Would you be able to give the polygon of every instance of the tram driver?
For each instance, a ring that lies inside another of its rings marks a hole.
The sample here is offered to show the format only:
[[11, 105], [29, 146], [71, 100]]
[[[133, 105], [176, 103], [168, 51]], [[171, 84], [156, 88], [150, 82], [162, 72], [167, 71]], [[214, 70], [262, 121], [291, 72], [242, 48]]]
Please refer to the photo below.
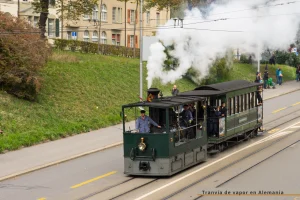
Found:
[[161, 126], [160, 126], [155, 122], [148, 116], [145, 115], [145, 110], [141, 110], [141, 115], [136, 121], [136, 130], [140, 133], [150, 133], [149, 123], [150, 123], [155, 126], [159, 128], [161, 128]]

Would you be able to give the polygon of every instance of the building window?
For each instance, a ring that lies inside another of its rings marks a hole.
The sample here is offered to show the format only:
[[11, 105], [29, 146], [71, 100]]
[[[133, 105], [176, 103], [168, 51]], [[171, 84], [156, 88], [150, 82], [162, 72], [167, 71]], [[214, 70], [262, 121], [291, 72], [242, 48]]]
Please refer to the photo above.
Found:
[[67, 40], [70, 40], [71, 38], [71, 32], [69, 30], [67, 33]]
[[134, 23], [135, 21], [135, 10], [130, 10], [130, 23]]
[[122, 21], [122, 8], [113, 7], [112, 20], [114, 22], [121, 23]]
[[159, 26], [160, 24], [160, 13], [156, 13], [156, 25]]
[[105, 31], [103, 31], [101, 35], [101, 43], [103, 44], [107, 44], [107, 35]]
[[116, 22], [116, 7], [113, 7], [112, 17], [112, 21], [115, 22]]
[[93, 10], [92, 19], [94, 20], [98, 20], [98, 5], [95, 5], [95, 6]]
[[94, 42], [98, 42], [98, 32], [96, 31], [93, 32], [92, 41]]
[[117, 19], [119, 23], [122, 23], [122, 8], [118, 8], [118, 15]]
[[149, 26], [150, 22], [150, 11], [147, 11], [146, 16], [146, 22]]
[[112, 44], [115, 45], [120, 46], [120, 34], [112, 34]]
[[54, 19], [48, 19], [48, 36], [50, 37], [54, 37], [55, 30]]
[[[88, 20], [90, 18], [88, 14], [84, 14], [83, 18], [84, 20]], [[93, 12], [94, 12], [94, 11], [93, 10]], [[93, 16], [94, 16], [94, 15], [93, 14]]]
[[134, 46], [134, 35], [130, 35], [130, 47], [133, 48]]
[[33, 26], [35, 27], [39, 27], [38, 26], [39, 17], [34, 17], [34, 22]]
[[89, 31], [87, 30], [84, 31], [83, 41], [88, 42], [89, 42]]
[[102, 7], [101, 13], [102, 11], [101, 16], [101, 21], [107, 21], [107, 8], [105, 4], [103, 4]]
[[28, 21], [31, 26], [32, 23], [32, 16], [28, 16]]

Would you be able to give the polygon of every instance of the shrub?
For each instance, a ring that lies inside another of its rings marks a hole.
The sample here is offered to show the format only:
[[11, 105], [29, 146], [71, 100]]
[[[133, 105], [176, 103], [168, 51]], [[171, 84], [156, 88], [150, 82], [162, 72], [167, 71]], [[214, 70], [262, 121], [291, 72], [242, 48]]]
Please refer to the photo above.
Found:
[[30, 100], [35, 100], [38, 93], [41, 87], [41, 79], [38, 74], [39, 70], [44, 66], [50, 53], [50, 49], [47, 45], [47, 42], [41, 39], [40, 38], [39, 30], [35, 28], [31, 27], [31, 25], [24, 21], [15, 17], [0, 12], [0, 85], [5, 91], [18, 97]]
[[279, 64], [287, 65], [296, 67], [297, 66], [300, 64], [300, 56], [297, 56], [293, 53], [282, 51], [276, 51], [276, 63]]
[[245, 57], [247, 56], [243, 54], [240, 56], [240, 63], [248, 64], [249, 62], [249, 58]]
[[[55, 48], [60, 50], [64, 50], [79, 51], [83, 53], [94, 53], [94, 54], [98, 52], [98, 43], [85, 42], [83, 41], [73, 40], [55, 39], [54, 42]], [[129, 48], [122, 46], [108, 45], [104, 44], [100, 44], [99, 46], [100, 52], [104, 55], [111, 55], [129, 57], [133, 57], [133, 48]], [[136, 53], [135, 57], [139, 59], [140, 54], [140, 50], [136, 47]]]

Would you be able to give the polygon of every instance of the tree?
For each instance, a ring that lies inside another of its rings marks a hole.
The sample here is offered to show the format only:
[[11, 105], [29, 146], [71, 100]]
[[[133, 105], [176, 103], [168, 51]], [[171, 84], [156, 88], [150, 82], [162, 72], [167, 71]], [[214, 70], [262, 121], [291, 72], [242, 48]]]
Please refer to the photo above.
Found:
[[9, 93], [21, 98], [29, 100], [34, 100], [41, 87], [41, 79], [37, 72], [44, 66], [51, 52], [47, 42], [40, 38], [38, 29], [34, 28], [28, 23], [18, 18], [6, 15], [0, 12], [0, 83], [0, 87]]
[[193, 9], [191, 8], [197, 7], [201, 5], [205, 5], [212, 1], [204, 0], [144, 0], [146, 1], [146, 5], [145, 8], [147, 9], [155, 7], [157, 7], [159, 11], [160, 10], [167, 9], [167, 12], [169, 12], [171, 8], [177, 8], [184, 3], [187, 3], [188, 9], [191, 10]]
[[79, 16], [80, 16], [87, 13], [91, 13], [96, 5], [97, 5], [97, 0], [80, 0], [82, 1], [72, 0], [67, 1], [61, 0], [34, 0], [32, 4], [33, 4], [34, 10], [35, 12], [40, 13], [40, 17], [39, 26], [41, 33], [41, 38], [45, 38], [46, 28], [46, 22], [48, 18], [49, 9], [49, 5], [56, 6], [57, 10], [57, 13], [60, 17], [60, 19], [73, 20], [79, 20]]
[[166, 9], [167, 13], [166, 14], [166, 19], [168, 19], [168, 14], [171, 9], [175, 9], [179, 7], [184, 1], [182, 0], [145, 0], [145, 4], [146, 2], [144, 9], [147, 10], [156, 7], [158, 11], [160, 11]]

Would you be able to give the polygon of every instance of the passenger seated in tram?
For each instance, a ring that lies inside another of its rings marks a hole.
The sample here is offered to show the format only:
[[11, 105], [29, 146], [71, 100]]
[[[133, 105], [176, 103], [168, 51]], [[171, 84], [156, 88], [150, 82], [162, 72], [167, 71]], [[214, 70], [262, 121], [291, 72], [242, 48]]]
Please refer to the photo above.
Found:
[[150, 133], [149, 123], [151, 123], [153, 125], [159, 127], [157, 128], [161, 128], [161, 126], [160, 126], [155, 122], [148, 116], [145, 115], [145, 110], [141, 110], [141, 115], [136, 121], [136, 130], [140, 133]]

